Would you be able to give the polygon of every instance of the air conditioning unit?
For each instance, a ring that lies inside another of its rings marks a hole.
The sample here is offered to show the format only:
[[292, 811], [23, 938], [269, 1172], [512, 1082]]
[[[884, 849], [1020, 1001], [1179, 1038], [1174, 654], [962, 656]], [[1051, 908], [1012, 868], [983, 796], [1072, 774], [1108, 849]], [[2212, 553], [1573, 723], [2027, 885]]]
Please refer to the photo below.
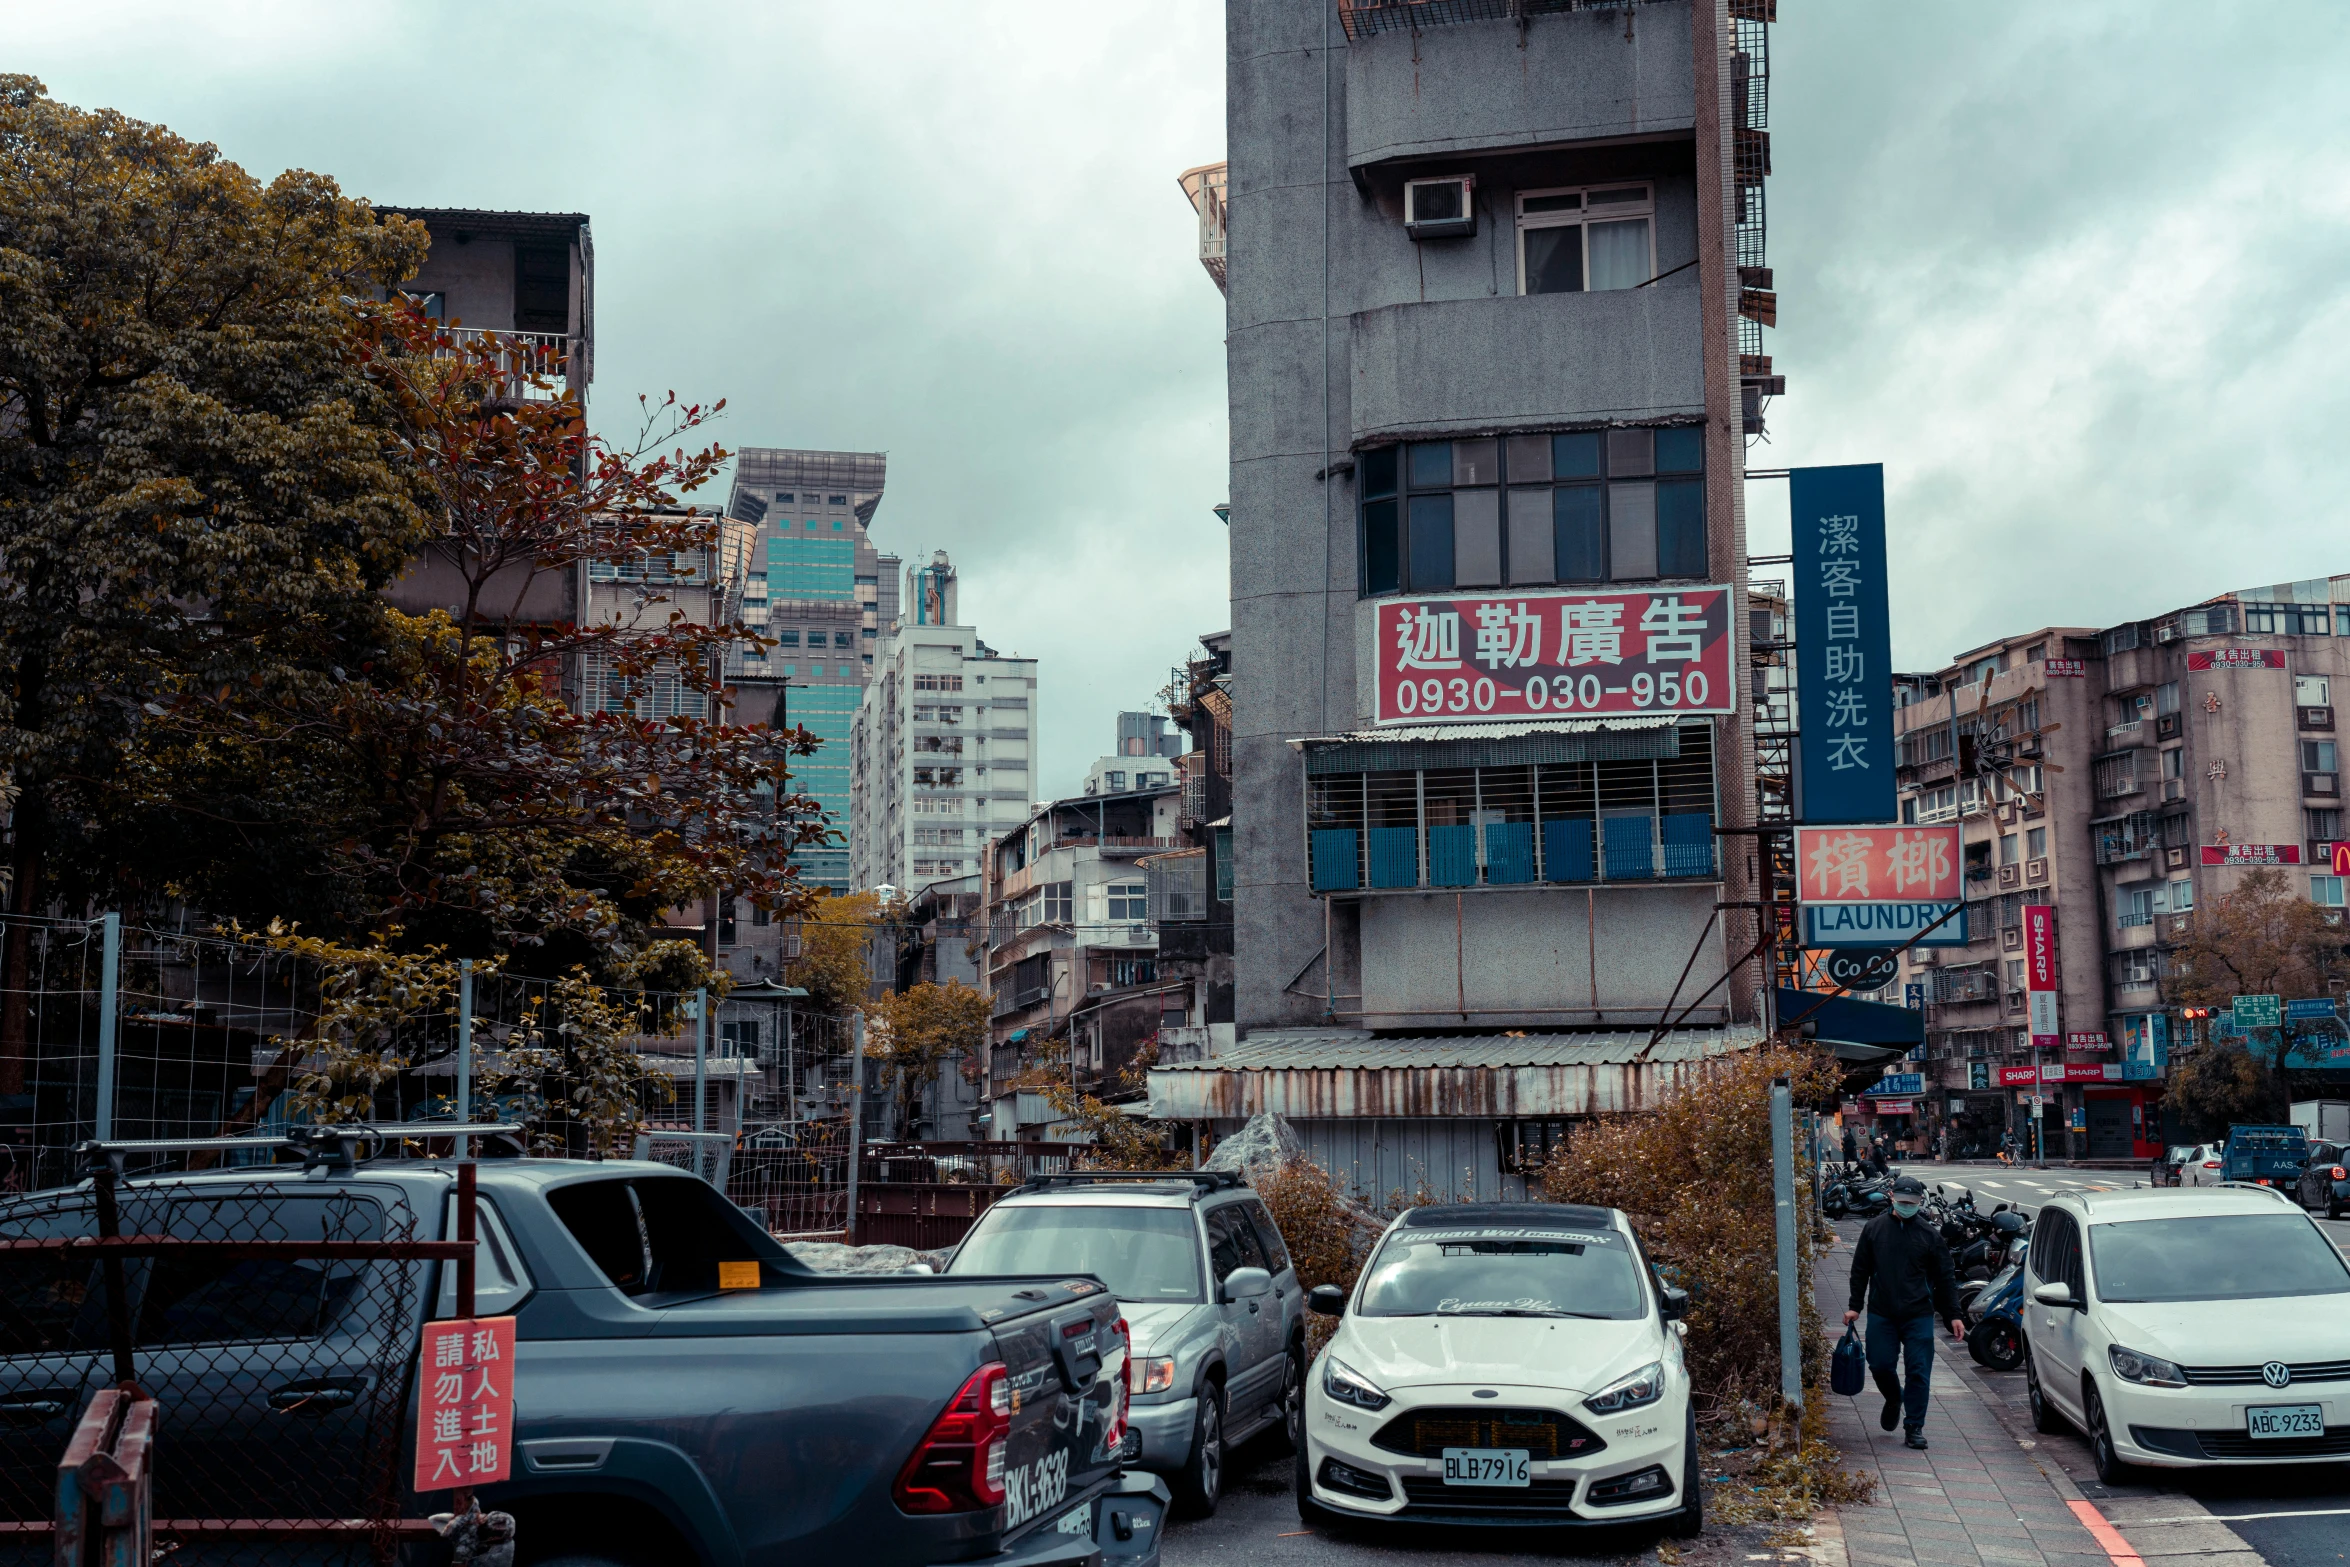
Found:
[[1415, 241], [1473, 235], [1477, 229], [1473, 194], [1475, 183], [1474, 174], [1406, 181], [1404, 188], [1404, 222], [1408, 235]]

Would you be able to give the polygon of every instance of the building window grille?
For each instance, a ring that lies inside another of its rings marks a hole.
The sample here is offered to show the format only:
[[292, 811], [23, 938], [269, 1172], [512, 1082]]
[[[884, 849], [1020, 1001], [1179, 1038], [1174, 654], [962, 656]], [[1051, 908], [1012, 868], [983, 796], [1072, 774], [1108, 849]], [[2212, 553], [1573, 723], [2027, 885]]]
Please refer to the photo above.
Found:
[[1311, 775], [1307, 780], [1306, 820], [1312, 889], [1318, 892], [1711, 878], [1718, 874], [1710, 728], [1685, 727], [1678, 758], [1529, 764]]
[[1419, 443], [1366, 450], [1359, 459], [1361, 592], [1365, 595], [1703, 577], [1707, 574], [1702, 426], [1672, 426]]

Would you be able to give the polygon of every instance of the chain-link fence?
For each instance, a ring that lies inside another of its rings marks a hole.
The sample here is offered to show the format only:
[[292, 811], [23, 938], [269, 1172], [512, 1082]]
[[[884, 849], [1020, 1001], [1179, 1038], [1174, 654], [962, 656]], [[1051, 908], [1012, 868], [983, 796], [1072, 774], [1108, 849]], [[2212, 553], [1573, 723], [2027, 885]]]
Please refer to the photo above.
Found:
[[353, 1189], [284, 1180], [116, 1183], [109, 1172], [78, 1188], [0, 1200], [0, 1518], [17, 1527], [0, 1534], [0, 1561], [47, 1562], [51, 1543], [38, 1527], [55, 1516], [59, 1457], [97, 1390], [132, 1383], [158, 1402], [167, 1458], [154, 1467], [155, 1548], [179, 1563], [324, 1564], [392, 1561], [402, 1532], [399, 1461], [425, 1259], [443, 1249], [417, 1241], [418, 1218], [394, 1186]]

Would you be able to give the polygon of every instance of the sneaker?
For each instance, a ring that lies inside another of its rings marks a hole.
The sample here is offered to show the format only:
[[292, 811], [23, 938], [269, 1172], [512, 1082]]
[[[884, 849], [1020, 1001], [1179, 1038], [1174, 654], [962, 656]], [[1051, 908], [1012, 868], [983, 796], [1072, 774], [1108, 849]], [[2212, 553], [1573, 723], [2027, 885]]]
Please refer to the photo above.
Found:
[[1905, 1436], [1905, 1446], [1911, 1449], [1924, 1451], [1930, 1445], [1920, 1430], [1909, 1430]]
[[1902, 1411], [1901, 1394], [1897, 1391], [1885, 1394], [1885, 1401], [1880, 1418], [1880, 1428], [1888, 1432], [1895, 1429], [1901, 1422]]

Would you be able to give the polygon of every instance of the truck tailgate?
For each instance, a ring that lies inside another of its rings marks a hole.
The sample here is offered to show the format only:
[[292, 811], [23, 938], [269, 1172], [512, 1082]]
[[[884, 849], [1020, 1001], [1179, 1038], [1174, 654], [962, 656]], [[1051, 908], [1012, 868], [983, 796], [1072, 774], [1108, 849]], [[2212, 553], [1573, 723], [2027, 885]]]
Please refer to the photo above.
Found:
[[1086, 1497], [1112, 1477], [1124, 1420], [1125, 1348], [1116, 1301], [1090, 1278], [1029, 1283], [1019, 1293], [1041, 1292], [1048, 1304], [993, 1329], [998, 1355], [1008, 1370], [1013, 1407], [1004, 1468], [1006, 1538], [1063, 1523], [1074, 1534], [1089, 1510], [1062, 1504], [1072, 1497]]

